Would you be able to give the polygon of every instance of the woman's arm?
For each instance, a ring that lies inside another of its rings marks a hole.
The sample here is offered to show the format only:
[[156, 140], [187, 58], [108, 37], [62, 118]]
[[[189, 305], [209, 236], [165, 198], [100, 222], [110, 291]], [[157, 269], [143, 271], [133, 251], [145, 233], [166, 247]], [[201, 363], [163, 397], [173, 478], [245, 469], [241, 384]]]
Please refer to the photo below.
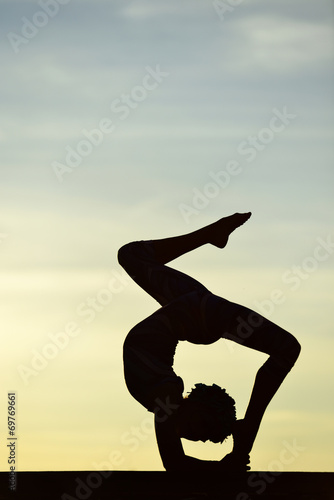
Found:
[[175, 416], [171, 415], [163, 422], [155, 415], [155, 429], [157, 442], [161, 458], [164, 466], [167, 471], [186, 471], [184, 470], [218, 471], [222, 469], [221, 461], [207, 461], [194, 458], [186, 455], [184, 452], [181, 440], [177, 433], [177, 424]]
[[177, 419], [171, 415], [163, 422], [156, 414], [155, 419], [155, 427], [157, 443], [162, 461], [164, 466], [167, 471], [183, 471], [187, 470], [191, 471], [214, 472], [245, 472], [250, 468], [247, 464], [249, 463], [249, 456], [244, 454], [233, 455], [229, 454], [220, 461], [211, 461], [198, 459], [187, 455], [184, 452], [181, 440], [177, 432]]
[[163, 464], [167, 471], [183, 471], [188, 470], [192, 471], [215, 472], [227, 472], [231, 471], [236, 472], [245, 472], [248, 470], [249, 456], [245, 454], [231, 457], [228, 455], [221, 460], [217, 461], [202, 460], [186, 455], [184, 452], [178, 427], [179, 421], [178, 412], [182, 401], [179, 392], [175, 390], [175, 384], [165, 384], [159, 388], [159, 400], [169, 401], [165, 412], [162, 412], [162, 408], [159, 404], [155, 413], [155, 430], [158, 447]]

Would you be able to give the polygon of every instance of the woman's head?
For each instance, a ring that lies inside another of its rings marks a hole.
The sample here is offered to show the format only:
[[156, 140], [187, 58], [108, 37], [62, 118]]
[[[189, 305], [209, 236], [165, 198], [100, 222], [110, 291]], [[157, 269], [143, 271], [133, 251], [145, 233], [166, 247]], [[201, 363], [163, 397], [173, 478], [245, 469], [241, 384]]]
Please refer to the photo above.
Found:
[[180, 436], [195, 441], [200, 440], [204, 441], [209, 440], [216, 443], [224, 441], [232, 432], [233, 424], [236, 420], [235, 402], [233, 398], [228, 395], [225, 390], [215, 384], [208, 386], [199, 382], [183, 401], [182, 410], [180, 413]]

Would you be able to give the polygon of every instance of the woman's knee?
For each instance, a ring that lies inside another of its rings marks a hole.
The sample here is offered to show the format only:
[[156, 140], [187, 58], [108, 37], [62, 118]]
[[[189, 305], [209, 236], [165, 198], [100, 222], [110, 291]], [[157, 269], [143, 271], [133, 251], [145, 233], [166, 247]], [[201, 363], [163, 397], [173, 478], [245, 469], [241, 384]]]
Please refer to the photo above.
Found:
[[291, 335], [290, 347], [289, 352], [290, 350], [290, 357], [294, 360], [293, 363], [294, 364], [297, 360], [301, 351], [301, 346], [297, 339], [293, 336]]
[[291, 334], [287, 334], [285, 341], [282, 346], [277, 352], [275, 357], [280, 359], [280, 364], [288, 371], [290, 371], [296, 362], [299, 356], [301, 350], [301, 346], [297, 339]]
[[119, 264], [125, 269], [127, 268], [129, 263], [131, 260], [131, 247], [132, 243], [128, 243], [124, 245], [118, 250], [118, 252], [117, 256]]

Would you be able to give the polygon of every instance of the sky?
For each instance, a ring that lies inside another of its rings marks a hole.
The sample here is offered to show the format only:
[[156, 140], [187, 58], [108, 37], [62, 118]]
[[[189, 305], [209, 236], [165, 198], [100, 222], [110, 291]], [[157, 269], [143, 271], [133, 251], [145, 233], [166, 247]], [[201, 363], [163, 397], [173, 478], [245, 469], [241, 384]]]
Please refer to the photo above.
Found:
[[[301, 471], [333, 471], [334, 436], [332, 303], [334, 247], [333, 210], [333, 110], [334, 8], [331, 0], [176, 1], [52, 0], [29, 1], [0, 0], [1, 52], [2, 63], [0, 133], [1, 156], [0, 283], [1, 331], [0, 470], [9, 471], [8, 393], [15, 393], [15, 456], [17, 470], [163, 470], [155, 440], [152, 415], [128, 394], [123, 378], [122, 347], [125, 336], [132, 327], [158, 308], [158, 304], [129, 279], [117, 262], [117, 249], [128, 241], [164, 237], [187, 233], [234, 212], [253, 211], [250, 221], [232, 235], [225, 250], [205, 246], [176, 260], [173, 265], [204, 283], [212, 292], [254, 309], [292, 333], [303, 346], [299, 360], [268, 407], [251, 455], [252, 470]], [[211, 346], [196, 346], [183, 342], [177, 347], [174, 369], [184, 380], [186, 395], [197, 382], [221, 384], [236, 400], [238, 419], [244, 416], [256, 372], [267, 356], [223, 340]], [[232, 441], [221, 444], [183, 442], [186, 453], [199, 458], [218, 460], [231, 450]]]

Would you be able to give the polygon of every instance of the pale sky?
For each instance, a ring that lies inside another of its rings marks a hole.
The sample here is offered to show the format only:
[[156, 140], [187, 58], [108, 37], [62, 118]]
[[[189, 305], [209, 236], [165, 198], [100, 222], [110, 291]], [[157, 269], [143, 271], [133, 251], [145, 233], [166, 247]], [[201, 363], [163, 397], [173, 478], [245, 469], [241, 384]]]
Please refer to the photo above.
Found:
[[[1, 51], [2, 70], [0, 127], [2, 216], [0, 221], [1, 309], [2, 347], [0, 369], [2, 384], [0, 431], [2, 444], [7, 439], [7, 392], [16, 391], [17, 457], [19, 470], [163, 470], [152, 427], [153, 417], [130, 396], [123, 381], [122, 344], [128, 331], [159, 306], [125, 276], [116, 259], [117, 249], [129, 240], [158, 238], [189, 232], [235, 211], [253, 211], [252, 219], [232, 236], [226, 250], [204, 247], [172, 264], [200, 280], [213, 292], [255, 309], [295, 335], [303, 347], [301, 356], [267, 410], [251, 456], [252, 470], [333, 471], [334, 436], [332, 303], [334, 250], [333, 207], [333, 110], [334, 8], [331, 0], [246, 0], [238, 2], [137, 0], [0, 1]], [[223, 341], [211, 346], [178, 345], [174, 371], [184, 379], [186, 393], [198, 382], [220, 384], [236, 399], [238, 418], [243, 418], [256, 372], [267, 356]], [[231, 441], [221, 445], [184, 442], [186, 452], [203, 459], [219, 459], [231, 449]], [[1, 470], [8, 471], [7, 449], [3, 444], [0, 450]]]

